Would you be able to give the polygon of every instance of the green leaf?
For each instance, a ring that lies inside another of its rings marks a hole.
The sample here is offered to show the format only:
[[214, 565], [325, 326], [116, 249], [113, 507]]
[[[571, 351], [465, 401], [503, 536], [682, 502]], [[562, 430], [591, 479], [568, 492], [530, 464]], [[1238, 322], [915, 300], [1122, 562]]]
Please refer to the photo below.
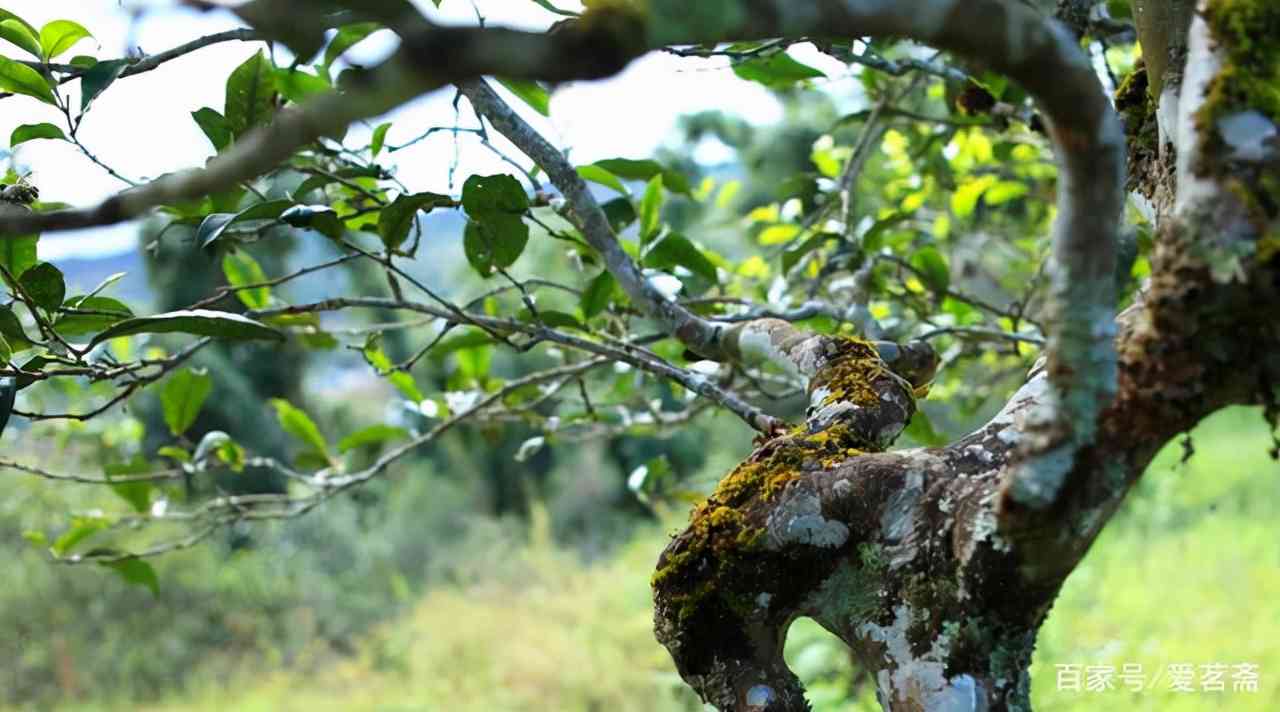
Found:
[[125, 319], [132, 318], [133, 314], [127, 305], [113, 298], [98, 296], [83, 296], [70, 298], [63, 305], [63, 309], [71, 309], [93, 313], [74, 313], [61, 312], [54, 326], [56, 332], [65, 337], [70, 337], [99, 332]]
[[716, 266], [686, 237], [674, 233], [668, 235], [657, 243], [650, 247], [644, 261], [645, 266], [666, 270], [678, 265], [714, 283], [718, 281]]
[[658, 235], [661, 228], [661, 210], [664, 200], [662, 189], [662, 181], [660, 176], [655, 176], [649, 181], [642, 199], [639, 212], [640, 226], [640, 242], [644, 245]]
[[184, 463], [188, 463], [192, 461], [192, 457], [190, 453], [180, 447], [172, 446], [163, 446], [157, 449], [157, 455], [168, 458], [176, 462]]
[[664, 187], [671, 192], [687, 195], [691, 194], [691, 188], [686, 177], [679, 172], [666, 168], [656, 161], [650, 160], [637, 160], [621, 158], [600, 160], [593, 164], [624, 180], [649, 181], [656, 175], [662, 175]]
[[321, 457], [326, 461], [330, 459], [327, 442], [312, 419], [305, 412], [283, 399], [271, 399], [270, 403], [276, 411], [278, 421], [285, 431], [308, 447], [312, 453]]
[[125, 320], [100, 333], [91, 340], [91, 345], [117, 337], [148, 333], [184, 333], [227, 340], [269, 340], [282, 341], [286, 338], [280, 331], [243, 316], [226, 312], [206, 310], [182, 310]]
[[495, 217], [485, 222], [469, 221], [464, 232], [464, 251], [469, 263], [483, 277], [490, 277], [500, 268], [504, 269], [512, 265], [519, 258], [527, 244], [529, 229], [519, 218], [499, 218]]
[[38, 59], [42, 58], [42, 52], [39, 41], [35, 33], [24, 23], [15, 19], [2, 19], [0, 23], [0, 37], [26, 51]]
[[105, 517], [95, 516], [77, 516], [72, 518], [70, 527], [54, 541], [50, 548], [55, 556], [62, 557], [66, 555], [76, 546], [108, 528], [111, 524]]
[[173, 373], [166, 381], [160, 395], [165, 422], [174, 436], [182, 435], [195, 421], [205, 401], [211, 392], [213, 384], [212, 378], [205, 371], [183, 368]]
[[[267, 277], [258, 262], [244, 250], [229, 252], [224, 256], [222, 263], [223, 272], [231, 287], [241, 287], [245, 285], [261, 283], [267, 281]], [[250, 309], [262, 309], [268, 306], [270, 299], [270, 288], [265, 286], [236, 290], [236, 295], [244, 305]]]
[[801, 234], [802, 228], [798, 225], [786, 223], [781, 223], [768, 226], [756, 237], [760, 245], [766, 246], [770, 246], [782, 244], [790, 242]]
[[225, 117], [220, 113], [208, 107], [204, 107], [192, 113], [193, 118], [214, 147], [216, 152], [220, 152], [231, 144], [233, 136], [231, 130]]
[[112, 60], [98, 63], [81, 75], [81, 113], [87, 112], [92, 102], [116, 80], [129, 64], [128, 60]]
[[4, 9], [0, 7], [0, 20], [12, 20], [18, 23], [33, 37], [38, 37], [39, 32], [35, 27], [12, 12]]
[[335, 212], [331, 207], [324, 205], [297, 205], [286, 210], [279, 215], [279, 219], [290, 226], [314, 230], [336, 240], [342, 237], [345, 232], [345, 228]]
[[374, 32], [382, 28], [381, 24], [374, 22], [364, 22], [347, 25], [340, 28], [326, 49], [323, 66], [327, 72], [331, 64], [349, 49], [366, 38]]
[[[154, 487], [153, 483], [148, 481], [124, 481], [122, 482], [113, 482], [110, 486], [115, 493], [127, 502], [136, 512], [145, 512], [150, 508], [151, 498], [151, 493]], [[154, 468], [141, 456], [124, 463], [112, 463], [104, 465], [104, 473], [108, 480], [135, 475], [143, 475], [151, 473]]]
[[616, 279], [607, 271], [603, 271], [589, 283], [583, 294], [581, 305], [584, 315], [588, 319], [592, 318], [604, 311], [610, 303], [617, 286]]
[[470, 176], [464, 184], [462, 198], [463, 207], [473, 220], [483, 220], [494, 214], [513, 215], [520, 215], [529, 208], [529, 200], [521, 184], [511, 175], [502, 174], [487, 176]]
[[0, 263], [13, 277], [18, 278], [27, 270], [37, 263], [37, 249], [38, 235], [17, 237], [7, 237], [0, 240]]
[[903, 433], [921, 445], [932, 447], [944, 445], [948, 442], [945, 437], [936, 432], [927, 414], [922, 410], [917, 410]]
[[624, 195], [629, 195], [629, 192], [619, 178], [597, 164], [580, 166], [576, 169], [580, 177], [584, 179], [604, 186], [612, 189]]
[[275, 73], [275, 86], [279, 93], [289, 101], [295, 103], [300, 103], [312, 96], [330, 91], [332, 87], [325, 77], [312, 74], [296, 68], [278, 68]]
[[23, 290], [37, 306], [49, 311], [56, 309], [62, 305], [65, 295], [65, 283], [62, 273], [52, 264], [42, 262], [26, 270], [19, 279], [19, 283]]
[[52, 105], [56, 105], [56, 101], [50, 86], [43, 76], [35, 70], [25, 65], [4, 57], [0, 57], [0, 90], [30, 96]]
[[103, 566], [113, 570], [123, 578], [127, 583], [146, 587], [151, 591], [154, 597], [159, 597], [159, 579], [154, 569], [148, 562], [136, 557], [131, 557], [116, 561], [106, 562], [101, 562]]
[[550, 116], [550, 95], [545, 89], [534, 81], [517, 79], [506, 79], [499, 77], [497, 81], [536, 111], [544, 116]]
[[382, 150], [385, 144], [386, 134], [393, 124], [390, 122], [386, 122], [379, 125], [374, 129], [370, 148], [372, 157], [376, 157]]
[[65, 135], [60, 128], [50, 123], [42, 123], [38, 124], [24, 124], [15, 128], [10, 137], [10, 146], [14, 147], [28, 141], [38, 139], [65, 139]]
[[470, 219], [464, 234], [464, 251], [471, 265], [483, 277], [491, 276], [497, 268], [509, 267], [521, 256], [528, 241], [529, 229], [522, 216], [529, 206], [528, 198], [519, 182], [510, 175], [472, 176], [464, 183], [462, 203]]
[[62, 19], [52, 21], [44, 25], [40, 32], [40, 44], [46, 60], [52, 60], [66, 51], [81, 40], [92, 36], [87, 29], [78, 23], [70, 20]]
[[990, 187], [983, 195], [984, 202], [990, 206], [996, 206], [1024, 196], [1028, 193], [1028, 187], [1026, 183], [1015, 181], [999, 181]]
[[386, 425], [375, 425], [363, 429], [342, 438], [338, 444], [338, 451], [344, 454], [355, 449], [371, 445], [380, 444], [392, 440], [407, 438], [410, 433], [402, 428]]
[[803, 241], [784, 250], [781, 257], [782, 268], [784, 273], [790, 272], [803, 258], [814, 250], [820, 247], [829, 240], [840, 238], [832, 233], [818, 233]]
[[932, 290], [939, 293], [945, 292], [949, 288], [950, 280], [950, 270], [946, 260], [936, 248], [926, 247], [917, 251], [912, 257], [910, 262], [920, 275], [922, 281]]
[[378, 345], [376, 338], [371, 338], [364, 347], [362, 352], [366, 360], [381, 377], [385, 377], [406, 399], [416, 403], [425, 399], [424, 395], [418, 388], [416, 383], [411, 374], [401, 370], [396, 369], [390, 359]]
[[774, 89], [786, 88], [800, 81], [827, 77], [823, 72], [795, 60], [785, 52], [778, 52], [765, 57], [759, 57], [735, 64], [733, 68], [734, 73], [741, 78], [759, 83]]
[[274, 67], [263, 52], [259, 51], [235, 69], [230, 75], [226, 84], [224, 113], [227, 125], [234, 137], [238, 139], [250, 130], [271, 120], [274, 108]]
[[203, 436], [190, 459], [195, 462], [210, 462], [211, 455], [237, 472], [242, 472], [244, 465], [245, 453], [244, 449], [224, 432], [220, 431], [210, 431]]
[[9, 306], [0, 305], [0, 334], [10, 345], [13, 350], [20, 350], [28, 348], [32, 345], [23, 328], [21, 322]]
[[605, 203], [602, 208], [615, 233], [620, 233], [637, 220], [637, 214], [634, 206], [628, 198], [623, 197], [614, 199]]
[[228, 228], [235, 224], [255, 220], [278, 220], [286, 210], [294, 206], [293, 201], [281, 199], [254, 204], [237, 213], [216, 213], [208, 215], [201, 223], [197, 230], [196, 241], [202, 248], [208, 248], [222, 236]]
[[540, 323], [551, 328], [569, 328], [583, 330], [583, 326], [577, 318], [568, 313], [554, 310], [539, 309], [536, 316], [527, 308], [519, 311], [518, 318], [522, 321], [532, 323]]
[[428, 212], [436, 207], [454, 205], [454, 200], [448, 196], [429, 192], [405, 194], [399, 196], [389, 205], [382, 209], [378, 221], [378, 233], [387, 249], [396, 250], [405, 242], [415, 223], [415, 219], [419, 210]]
[[951, 210], [958, 217], [968, 217], [975, 211], [978, 201], [982, 197], [983, 193], [997, 182], [997, 178], [993, 175], [984, 175], [967, 182], [957, 188], [951, 197]]

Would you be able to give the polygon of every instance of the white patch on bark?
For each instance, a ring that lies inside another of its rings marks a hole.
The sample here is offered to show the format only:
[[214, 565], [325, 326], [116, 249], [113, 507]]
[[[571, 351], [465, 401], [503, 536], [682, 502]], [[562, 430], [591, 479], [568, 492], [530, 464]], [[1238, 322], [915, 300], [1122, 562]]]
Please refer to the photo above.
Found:
[[849, 529], [845, 524], [824, 517], [821, 510], [821, 502], [815, 493], [801, 490], [784, 500], [769, 516], [767, 526], [770, 548], [779, 549], [788, 544], [795, 544], [828, 548], [836, 548], [844, 544], [849, 536]]
[[1192, 168], [1201, 146], [1197, 130], [1195, 113], [1203, 105], [1205, 93], [1208, 85], [1221, 69], [1221, 57], [1212, 48], [1212, 42], [1207, 24], [1197, 13], [1192, 20], [1188, 38], [1188, 51], [1179, 104], [1179, 115], [1177, 123], [1177, 146], [1178, 150], [1177, 171], [1177, 197], [1175, 203], [1175, 213], [1181, 216], [1200, 203], [1213, 200], [1219, 191], [1212, 180], [1199, 177]]
[[931, 712], [974, 712], [986, 707], [985, 697], [972, 677], [964, 674], [948, 679], [945, 674], [946, 664], [951, 642], [945, 633], [935, 639], [929, 651], [920, 657], [913, 655], [907, 635], [908, 628], [914, 619], [912, 609], [903, 603], [894, 609], [895, 617], [892, 626], [882, 626], [865, 622], [857, 632], [863, 637], [883, 644], [886, 666], [877, 672], [878, 698], [886, 709], [892, 707], [891, 702], [914, 703], [913, 708], [925, 709]]
[[885, 542], [891, 569], [896, 569], [908, 563], [914, 558], [917, 549], [913, 535], [916, 524], [916, 518], [923, 493], [924, 476], [922, 471], [912, 470], [906, 474], [902, 487], [897, 490], [886, 504], [880, 520], [882, 536]]

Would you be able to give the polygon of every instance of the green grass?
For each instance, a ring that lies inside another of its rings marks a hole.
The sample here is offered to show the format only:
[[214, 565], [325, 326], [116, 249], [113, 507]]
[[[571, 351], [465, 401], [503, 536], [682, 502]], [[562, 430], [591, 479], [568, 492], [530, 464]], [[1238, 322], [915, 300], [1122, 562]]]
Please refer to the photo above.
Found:
[[[1033, 697], [1037, 710], [1280, 710], [1280, 540], [1275, 523], [1280, 512], [1280, 467], [1267, 457], [1268, 434], [1257, 412], [1240, 409], [1219, 414], [1196, 430], [1196, 455], [1182, 465], [1177, 442], [1159, 456], [1139, 487], [1067, 584], [1042, 633], [1033, 667]], [[666, 653], [652, 638], [648, 577], [665, 535], [650, 529], [610, 560], [587, 566], [551, 545], [544, 516], [533, 529], [530, 544], [498, 547], [477, 555], [477, 574], [467, 583], [433, 588], [409, 613], [361, 640], [352, 659], [312, 667], [305, 674], [282, 669], [220, 679], [204, 678], [182, 695], [152, 706], [87, 704], [81, 710], [136, 709], [176, 712], [234, 709], [250, 712], [350, 710], [359, 712], [563, 710], [573, 712], [698, 710], [698, 706], [672, 672]], [[1150, 677], [1170, 663], [1253, 663], [1260, 666], [1260, 692], [1190, 693], [1167, 692], [1167, 674], [1149, 691], [1132, 694], [1117, 680], [1117, 690], [1100, 693], [1057, 691], [1055, 664], [1141, 665]], [[787, 657], [807, 682], [817, 712], [878, 709], [866, 687], [850, 702], [847, 655], [842, 646], [806, 620], [793, 627]]]

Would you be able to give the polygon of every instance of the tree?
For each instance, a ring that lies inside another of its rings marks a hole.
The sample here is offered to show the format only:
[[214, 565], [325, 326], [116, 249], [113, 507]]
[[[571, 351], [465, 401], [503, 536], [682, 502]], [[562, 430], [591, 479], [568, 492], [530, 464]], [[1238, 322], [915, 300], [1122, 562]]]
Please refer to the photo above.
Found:
[[[219, 154], [205, 167], [167, 175], [83, 209], [41, 205], [15, 175], [4, 193], [5, 278], [16, 305], [0, 322], [11, 352], [32, 351], [5, 370], [12, 389], [47, 380], [86, 379], [112, 384], [108, 404], [73, 417], [96, 415], [160, 379], [171, 430], [179, 437], [209, 391], [207, 377], [181, 368], [194, 352], [217, 340], [324, 339], [320, 313], [367, 308], [437, 318], [443, 328], [407, 360], [394, 364], [373, 339], [361, 346], [370, 364], [433, 421], [412, 432], [383, 424], [347, 436], [336, 451], [309, 416], [284, 400], [271, 405], [303, 452], [291, 465], [245, 453], [227, 433], [164, 448], [176, 468], [86, 479], [126, 490], [137, 515], [76, 520], [50, 547], [55, 557], [111, 563], [128, 576], [147, 578], [144, 557], [188, 545], [233, 522], [298, 515], [393, 468], [405, 455], [466, 420], [530, 418], [547, 433], [527, 446], [630, 426], [601, 419], [590, 394], [645, 401], [605, 376], [603, 366], [621, 362], [675, 394], [675, 408], [643, 412], [646, 426], [678, 426], [708, 404], [734, 413], [760, 433], [759, 447], [700, 504], [660, 558], [653, 577], [656, 631], [685, 680], [720, 710], [806, 710], [802, 689], [780, 656], [788, 624], [809, 615], [847, 643], [874, 677], [885, 709], [1028, 709], [1028, 666], [1037, 631], [1061, 586], [1161, 445], [1226, 404], [1261, 404], [1276, 424], [1277, 213], [1280, 7], [1258, 0], [1132, 3], [1133, 29], [1095, 2], [1001, 0], [592, 2], [580, 16], [535, 0], [565, 18], [545, 33], [435, 25], [402, 1], [327, 3], [332, 13], [290, 0], [255, 0], [235, 9], [253, 28], [202, 39], [141, 60], [52, 62], [85, 31], [72, 23], [36, 29], [5, 12], [4, 37], [36, 58], [0, 63], [0, 84], [63, 110], [68, 126], [26, 125], [12, 139], [75, 139], [77, 120], [108, 85], [216, 41], [270, 39], [287, 45], [299, 60], [287, 68], [258, 53], [230, 74], [225, 110], [195, 113]], [[737, 264], [664, 225], [663, 199], [697, 193], [681, 173], [654, 161], [617, 160], [576, 167], [480, 77], [491, 74], [538, 112], [546, 109], [544, 84], [610, 76], [649, 51], [732, 58], [736, 74], [786, 92], [820, 74], [783, 51], [803, 39], [861, 72], [869, 105], [813, 146], [816, 175], [778, 188], [780, 210], [755, 237], [779, 245], [785, 284], [761, 307], [750, 284], [769, 264], [754, 256]], [[35, 261], [32, 234], [136, 219], [159, 211], [194, 227], [201, 247], [226, 251], [227, 288], [249, 308], [243, 316], [206, 307], [141, 317], [98, 292], [66, 301], [57, 268]], [[356, 151], [340, 144], [346, 126], [453, 83], [481, 122], [473, 133], [498, 132], [533, 162], [542, 174], [468, 177], [459, 196], [413, 191], [377, 168], [386, 128]], [[957, 358], [1003, 347], [1018, 365], [1024, 344], [1043, 345], [1043, 357], [996, 416], [967, 435], [936, 447], [886, 451], [907, 426], [928, 437], [917, 407], [939, 363], [932, 341], [956, 344]], [[1043, 297], [1030, 290], [1008, 308], [963, 291], [948, 261], [966, 241], [949, 224], [982, 210], [999, 231], [1034, 230], [1051, 215], [1035, 193], [1053, 185], [1058, 196]], [[478, 274], [495, 282], [486, 299], [461, 304], [435, 292], [405, 268], [419, 244], [419, 212], [462, 210], [466, 256]], [[420, 353], [469, 349], [474, 362], [495, 345], [543, 359], [550, 344], [560, 362], [504, 382], [473, 362], [450, 404], [424, 397], [410, 372]], [[287, 494], [210, 497], [171, 511], [154, 507], [165, 480], [247, 462], [279, 471], [299, 486]], [[354, 259], [380, 266], [388, 291], [288, 304], [274, 290], [304, 274]], [[263, 228], [310, 230], [331, 239], [336, 257], [271, 279], [246, 254]], [[1122, 125], [1086, 53], [1136, 30], [1146, 59], [1117, 89]], [[589, 269], [555, 280], [516, 278], [510, 270], [530, 242], [531, 222]], [[180, 516], [191, 533], [138, 551], [82, 545], [126, 523], [145, 526]], [[345, 47], [383, 25], [401, 36], [400, 48], [379, 66], [329, 74]], [[200, 337], [157, 358], [101, 357], [117, 337], [177, 332]], [[775, 383], [803, 384], [808, 406], [797, 426], [761, 409], [757, 397]], [[863, 191], [864, 169], [891, 178], [894, 163], [916, 160], [927, 178]], [[269, 200], [240, 184], [288, 174], [307, 177], [287, 196]], [[582, 382], [580, 402], [554, 421], [538, 409], [551, 393]], [[931, 341], [869, 341], [850, 333], [908, 335], [925, 322]], [[1132, 258], [1117, 258], [1130, 234], [1146, 279], [1131, 292]], [[1032, 126], [1052, 140], [1057, 171], [1042, 164]], [[947, 160], [943, 147], [959, 139], [968, 164]], [[588, 181], [621, 194], [601, 207]], [[80, 79], [79, 110], [61, 89]], [[68, 479], [35, 466], [6, 463], [52, 479]], [[646, 183], [633, 201], [629, 181]]]

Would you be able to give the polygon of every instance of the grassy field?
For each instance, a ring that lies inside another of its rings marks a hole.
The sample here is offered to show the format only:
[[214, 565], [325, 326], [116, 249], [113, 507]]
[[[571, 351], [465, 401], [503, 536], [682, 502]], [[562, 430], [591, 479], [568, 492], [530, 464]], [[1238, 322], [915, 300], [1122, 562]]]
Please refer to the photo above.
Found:
[[[1184, 464], [1176, 443], [1159, 457], [1139, 488], [1069, 581], [1042, 634], [1033, 669], [1033, 695], [1037, 710], [1280, 710], [1280, 540], [1275, 524], [1280, 514], [1280, 467], [1267, 457], [1268, 431], [1256, 411], [1235, 410], [1220, 414], [1194, 433], [1195, 455]], [[253, 671], [219, 680], [199, 678], [184, 695], [143, 709], [183, 712], [232, 709], [253, 712], [349, 710], [370, 712], [554, 710], [604, 712], [696, 710], [700, 707], [680, 685], [650, 630], [649, 571], [665, 537], [660, 530], [647, 531], [609, 561], [586, 567], [552, 545], [544, 522], [534, 525], [529, 544], [495, 548], [467, 583], [432, 589], [409, 613], [362, 640], [352, 658], [295, 671]], [[793, 627], [787, 656], [808, 685], [818, 711], [879, 709], [865, 689], [850, 700], [847, 660], [840, 644], [805, 620]], [[1232, 668], [1225, 675], [1226, 692], [1170, 692], [1168, 664], [1192, 663], [1197, 689], [1202, 681], [1200, 665], [1249, 663], [1259, 666], [1258, 692], [1233, 691]], [[1057, 690], [1057, 664], [1115, 667], [1114, 690], [1097, 692]], [[1124, 665], [1141, 665], [1149, 689], [1134, 693], [1117, 677]], [[98, 703], [82, 710], [136, 709], [140, 706]]]

